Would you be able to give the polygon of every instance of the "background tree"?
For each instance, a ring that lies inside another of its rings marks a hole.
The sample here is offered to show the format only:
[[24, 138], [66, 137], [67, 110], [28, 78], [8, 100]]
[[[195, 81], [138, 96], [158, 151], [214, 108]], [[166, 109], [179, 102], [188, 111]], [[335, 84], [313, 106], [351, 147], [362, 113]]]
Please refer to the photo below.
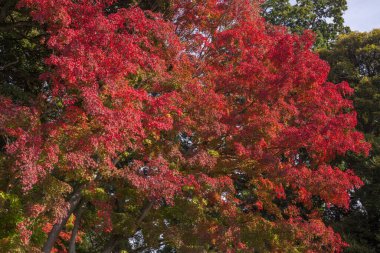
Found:
[[379, 198], [380, 188], [380, 104], [380, 30], [377, 29], [367, 33], [354, 32], [340, 37], [333, 45], [331, 50], [320, 50], [321, 57], [325, 59], [330, 63], [331, 71], [329, 75], [329, 79], [335, 82], [342, 80], [347, 80], [355, 90], [353, 98], [355, 107], [358, 114], [358, 130], [364, 132], [367, 140], [372, 144], [372, 150], [370, 156], [366, 158], [352, 154], [338, 161], [344, 166], [355, 168], [356, 173], [360, 176], [366, 184], [359, 190], [354, 192], [352, 196], [353, 200], [353, 204], [348, 215], [337, 215], [337, 221], [334, 226], [343, 233], [344, 237], [351, 245], [346, 252], [378, 252], [380, 249], [380, 202]]
[[[43, 63], [43, 59], [49, 55], [49, 50], [39, 42], [45, 37], [44, 29], [39, 26], [37, 22], [33, 21], [26, 9], [19, 9], [15, 7], [18, 1], [10, 0], [0, 2], [0, 94], [12, 99], [16, 104], [29, 106], [33, 105], [38, 97], [44, 89], [46, 85], [38, 79], [41, 74], [46, 71], [46, 67]], [[28, 231], [24, 229], [28, 218], [24, 208], [27, 203], [37, 201], [31, 196], [26, 196], [13, 188], [16, 183], [15, 176], [9, 169], [10, 164], [6, 153], [5, 146], [10, 141], [5, 135], [1, 135], [0, 142], [0, 205], [1, 224], [0, 247], [2, 252], [11, 252], [22, 248], [22, 244], [29, 235]], [[29, 225], [35, 229], [32, 238], [33, 243], [43, 240], [44, 233], [37, 226]], [[25, 119], [21, 117], [18, 121], [24, 121]]]
[[269, 22], [276, 25], [282, 25], [288, 27], [291, 32], [302, 33], [305, 29], [309, 29], [315, 32], [317, 37], [315, 47], [326, 47], [336, 39], [339, 34], [346, 33], [350, 29], [344, 25], [344, 20], [343, 15], [347, 8], [347, 4], [346, 0], [339, 0], [335, 1], [325, 0], [299, 0], [293, 1], [285, 0], [266, 0], [263, 4], [263, 15], [266, 19]]
[[0, 78], [0, 87], [2, 94], [6, 94], [21, 102], [25, 102], [36, 97], [43, 87], [40, 80], [38, 80], [39, 76], [45, 69], [43, 62], [43, 58], [48, 56], [48, 50], [40, 44], [40, 40], [45, 36], [44, 31], [28, 14], [27, 9], [17, 9], [16, 5], [18, 1], [11, 0], [1, 1], [0, 28]]

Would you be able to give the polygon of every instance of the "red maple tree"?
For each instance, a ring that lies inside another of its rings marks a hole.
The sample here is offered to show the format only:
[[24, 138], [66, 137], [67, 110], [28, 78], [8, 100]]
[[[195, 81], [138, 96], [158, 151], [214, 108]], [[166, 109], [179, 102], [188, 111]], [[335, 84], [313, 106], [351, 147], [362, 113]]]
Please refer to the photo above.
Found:
[[[10, 140], [6, 146], [6, 158], [11, 166], [8, 171], [20, 183], [9, 186], [18, 194], [41, 193], [42, 199], [28, 199], [23, 206], [39, 211], [26, 216], [19, 229], [23, 247], [31, 249], [43, 246], [29, 242], [35, 225], [48, 231], [43, 247], [44, 252], [49, 252], [54, 248], [76, 247], [77, 235], [95, 232], [110, 239], [103, 245], [105, 252], [123, 248], [122, 242], [141, 228], [147, 238], [160, 231], [168, 243], [183, 251], [198, 252], [204, 249], [226, 252], [279, 251], [340, 252], [346, 245], [334, 231], [323, 224], [321, 207], [328, 205], [349, 208], [349, 191], [362, 185], [362, 181], [350, 171], [343, 171], [330, 165], [336, 157], [350, 151], [367, 154], [370, 150], [361, 133], [355, 131], [356, 115], [348, 96], [353, 92], [347, 83], [335, 84], [326, 82], [329, 66], [312, 51], [314, 35], [307, 31], [301, 36], [289, 34], [285, 28], [268, 25], [259, 15], [260, 1], [236, 0], [181, 0], [169, 2], [166, 14], [143, 10], [136, 4], [120, 9], [116, 0], [20, 0], [18, 8], [29, 8], [32, 18], [46, 27], [47, 37], [41, 42], [53, 53], [44, 61], [50, 70], [40, 77], [47, 87], [30, 106], [21, 105], [5, 97], [0, 97], [0, 134]], [[84, 212], [82, 219], [72, 231], [65, 225], [73, 214], [79, 222], [82, 208]], [[132, 217], [123, 222], [118, 218], [121, 212]]]

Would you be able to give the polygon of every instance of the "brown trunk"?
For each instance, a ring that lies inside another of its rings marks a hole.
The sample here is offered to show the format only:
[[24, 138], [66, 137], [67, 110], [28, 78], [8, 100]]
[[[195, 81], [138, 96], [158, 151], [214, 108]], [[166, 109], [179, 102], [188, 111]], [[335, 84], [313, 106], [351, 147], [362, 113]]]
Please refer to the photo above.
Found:
[[76, 239], [79, 229], [81, 218], [82, 214], [85, 209], [86, 203], [82, 203], [84, 204], [81, 204], [77, 211], [75, 215], [76, 216], [73, 229], [71, 235], [69, 245], [69, 253], [75, 253], [76, 251]]
[[65, 225], [71, 214], [75, 211], [79, 204], [81, 200], [81, 193], [82, 187], [78, 187], [80, 188], [76, 189], [70, 198], [68, 202], [69, 202], [69, 208], [67, 212], [60, 222], [55, 224], [52, 229], [49, 233], [48, 238], [42, 250], [45, 253], [50, 253], [58, 237], [58, 236], [62, 229]]

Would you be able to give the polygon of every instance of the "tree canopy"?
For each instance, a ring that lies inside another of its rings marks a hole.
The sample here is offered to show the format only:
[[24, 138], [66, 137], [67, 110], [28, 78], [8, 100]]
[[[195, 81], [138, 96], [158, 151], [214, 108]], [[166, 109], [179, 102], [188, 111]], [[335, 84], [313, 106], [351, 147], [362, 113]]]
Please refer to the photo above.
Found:
[[333, 1], [329, 0], [297, 0], [293, 1], [285, 0], [266, 0], [263, 4], [263, 15], [271, 24], [287, 26], [291, 32], [302, 33], [305, 29], [309, 29], [315, 32], [317, 36], [316, 47], [328, 47], [333, 42], [334, 42], [338, 35], [349, 31], [349, 28], [344, 25], [344, 20], [343, 15], [347, 8], [347, 0], [337, 0]]
[[368, 158], [351, 154], [340, 161], [345, 167], [354, 167], [356, 172], [367, 184], [353, 194], [352, 207], [347, 215], [345, 212], [337, 217], [335, 225], [344, 235], [345, 238], [351, 245], [349, 252], [376, 252], [380, 250], [380, 203], [379, 199], [380, 185], [380, 82], [380, 30], [377, 29], [367, 33], [354, 32], [340, 37], [333, 45], [331, 50], [321, 50], [319, 54], [331, 64], [331, 71], [328, 78], [336, 83], [342, 80], [348, 80], [355, 90], [355, 94], [353, 97], [354, 104], [358, 114], [358, 124], [357, 129], [365, 133], [366, 138], [372, 145], [372, 150]]
[[8, 58], [2, 58], [1, 94], [0, 98], [1, 182], [0, 196], [1, 214], [0, 246], [4, 249], [32, 252], [68, 251], [73, 252], [142, 252], [150, 248], [176, 249], [180, 252], [305, 252], [341, 252], [347, 245], [337, 233], [323, 222], [323, 209], [332, 205], [345, 209], [349, 208], [351, 190], [364, 185], [351, 169], [330, 165], [336, 158], [350, 152], [367, 156], [370, 146], [356, 127], [356, 113], [349, 98], [353, 91], [346, 82], [335, 84], [326, 81], [330, 67], [312, 51], [314, 36], [309, 31], [301, 35], [290, 34], [285, 27], [267, 25], [260, 15], [261, 1], [240, 0], [218, 1], [148, 1], [80, 0], [7, 0], [0, 33], [2, 51]]

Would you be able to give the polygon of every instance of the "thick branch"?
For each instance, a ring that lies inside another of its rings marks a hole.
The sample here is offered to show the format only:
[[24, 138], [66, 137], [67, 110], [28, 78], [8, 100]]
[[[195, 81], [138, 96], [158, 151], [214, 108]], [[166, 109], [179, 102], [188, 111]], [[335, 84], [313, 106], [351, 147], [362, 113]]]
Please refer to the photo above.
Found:
[[69, 202], [69, 208], [66, 214], [59, 223], [56, 223], [53, 227], [48, 236], [48, 238], [42, 250], [45, 253], [50, 253], [60, 232], [67, 222], [71, 214], [75, 211], [78, 206], [80, 202], [82, 197], [81, 195], [81, 191], [83, 187], [78, 187], [80, 188], [76, 189], [70, 198], [68, 202]]
[[141, 223], [145, 218], [146, 217], [153, 206], [153, 202], [150, 201], [144, 208], [142, 211], [142, 212], [138, 220], [137, 219], [137, 224]]
[[115, 236], [112, 236], [110, 240], [109, 240], [104, 248], [103, 253], [111, 253], [114, 248], [116, 247], [119, 242], [120, 238], [118, 236], [114, 235]]
[[0, 66], [0, 71], [3, 71], [4, 69], [9, 67], [18, 63], [19, 61], [17, 58], [15, 61], [8, 63], [2, 66]]
[[69, 253], [75, 253], [76, 251], [76, 239], [79, 229], [82, 214], [85, 209], [86, 203], [82, 203], [77, 211], [75, 215], [76, 216], [73, 229], [72, 231], [70, 240], [69, 245]]
[[[114, 248], [120, 243], [120, 241], [123, 237], [115, 235], [113, 235], [104, 248], [103, 253], [111, 253]], [[153, 206], [153, 202], [150, 201], [143, 209], [140, 216], [136, 222], [137, 225], [141, 223], [146, 217]], [[136, 230], [135, 234], [137, 232]]]

